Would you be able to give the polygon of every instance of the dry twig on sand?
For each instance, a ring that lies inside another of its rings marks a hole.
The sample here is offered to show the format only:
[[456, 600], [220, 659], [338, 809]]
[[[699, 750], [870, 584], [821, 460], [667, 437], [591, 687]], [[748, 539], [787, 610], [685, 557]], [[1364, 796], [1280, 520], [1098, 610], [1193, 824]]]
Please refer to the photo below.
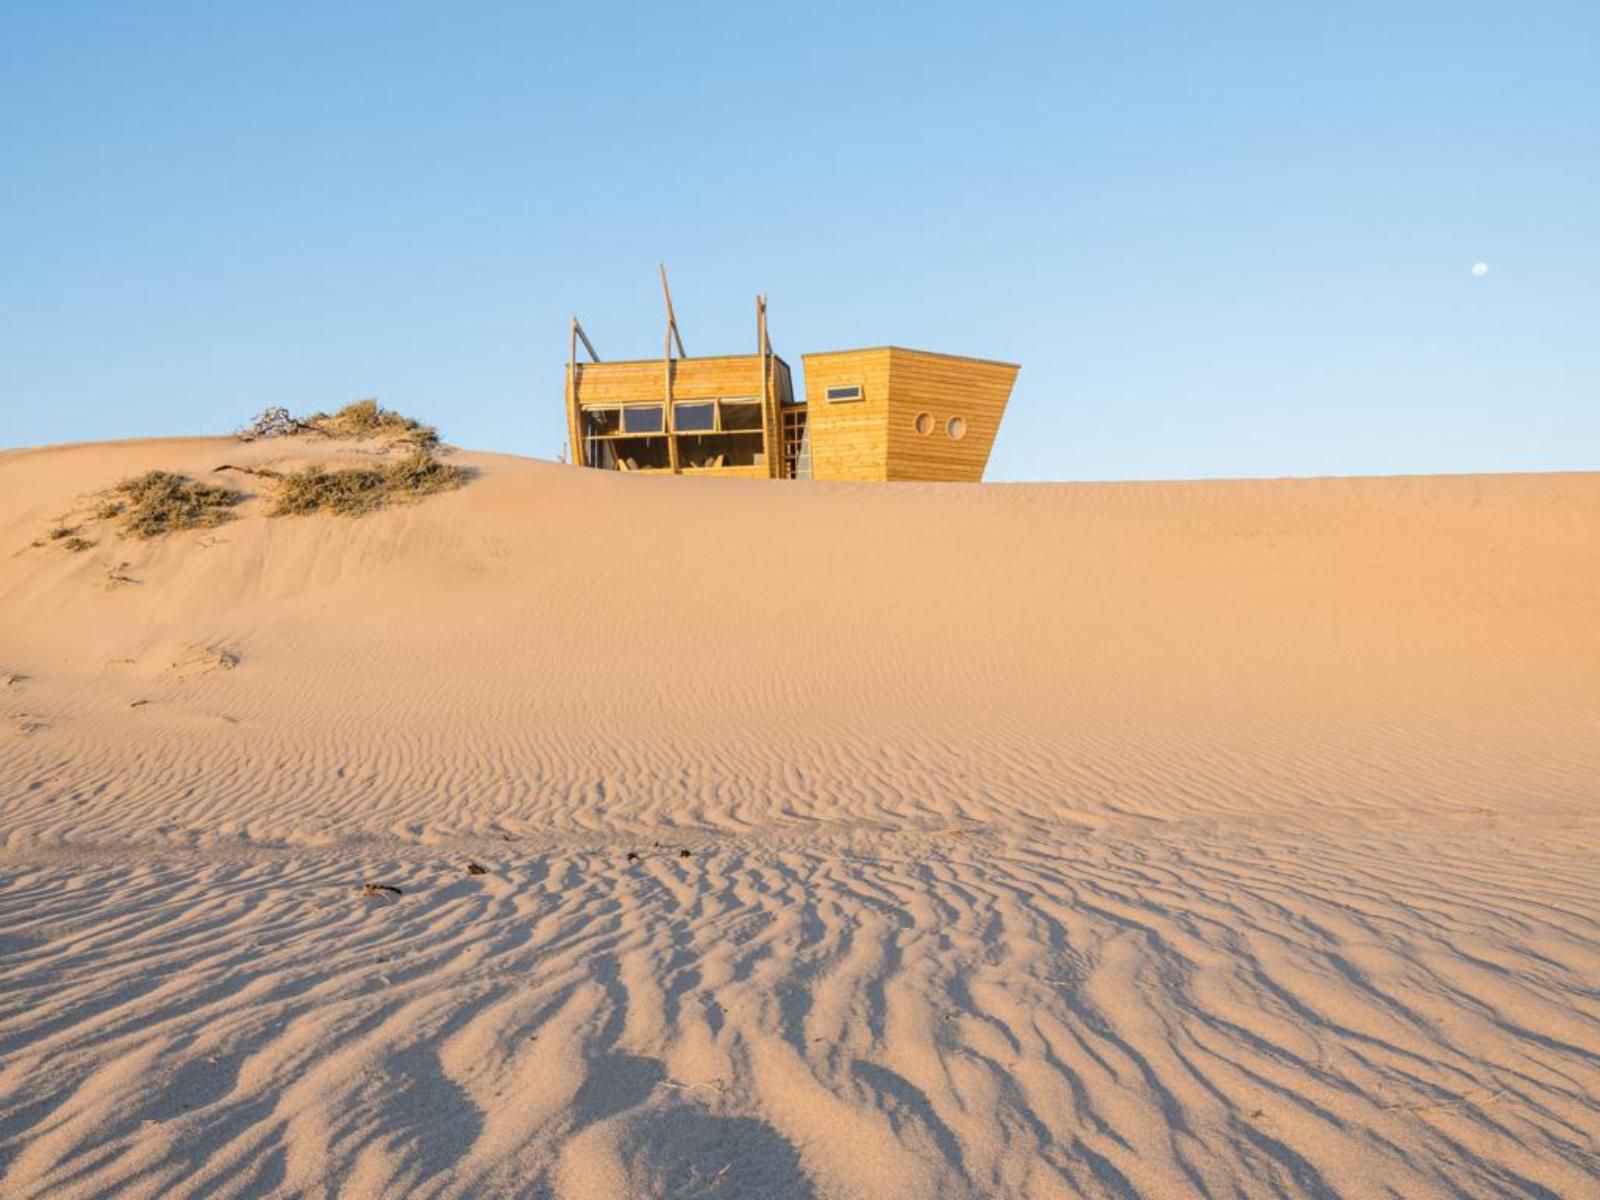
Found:
[[249, 425], [237, 431], [235, 436], [240, 440], [247, 442], [265, 438], [288, 436], [308, 432], [323, 432], [308, 422], [294, 417], [286, 407], [274, 406], [265, 409], [253, 419]]

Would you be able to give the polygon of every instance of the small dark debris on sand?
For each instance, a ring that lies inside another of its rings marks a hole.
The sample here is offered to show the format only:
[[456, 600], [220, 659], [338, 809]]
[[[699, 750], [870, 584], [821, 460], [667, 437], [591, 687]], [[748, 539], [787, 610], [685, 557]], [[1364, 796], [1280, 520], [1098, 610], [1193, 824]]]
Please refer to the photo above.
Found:
[[364, 897], [399, 896], [403, 894], [400, 888], [391, 885], [372, 883], [367, 883], [361, 888], [361, 893]]
[[629, 851], [626, 856], [626, 861], [631, 862], [636, 862], [640, 860], [640, 855], [634, 851]]
[[487, 869], [477, 862], [473, 861], [468, 863], [466, 867], [466, 874], [476, 876], [487, 874]]
[[233, 472], [271, 479], [282, 479], [282, 473], [268, 468], [255, 468], [228, 463], [224, 463], [212, 469], [213, 473]]
[[692, 857], [693, 852], [689, 848], [684, 848], [679, 850], [679, 859], [687, 859]]

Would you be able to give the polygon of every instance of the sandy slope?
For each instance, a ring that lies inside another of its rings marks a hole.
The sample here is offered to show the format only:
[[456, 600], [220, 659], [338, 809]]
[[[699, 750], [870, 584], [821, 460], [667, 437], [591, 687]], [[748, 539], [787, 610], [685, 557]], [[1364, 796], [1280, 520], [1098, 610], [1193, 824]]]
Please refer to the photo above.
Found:
[[[0, 1196], [22, 1198], [219, 1196], [1234, 1197], [1587, 1197], [1600, 1187], [1600, 475], [1085, 486], [796, 486], [607, 476], [492, 455], [457, 455], [479, 475], [465, 491], [363, 520], [267, 520], [255, 500], [224, 528], [143, 545], [108, 536], [82, 555], [27, 545], [96, 488], [148, 467], [189, 470], [326, 453], [315, 446], [191, 439], [0, 453], [0, 689]], [[399, 886], [399, 898], [357, 895], [366, 881]]]

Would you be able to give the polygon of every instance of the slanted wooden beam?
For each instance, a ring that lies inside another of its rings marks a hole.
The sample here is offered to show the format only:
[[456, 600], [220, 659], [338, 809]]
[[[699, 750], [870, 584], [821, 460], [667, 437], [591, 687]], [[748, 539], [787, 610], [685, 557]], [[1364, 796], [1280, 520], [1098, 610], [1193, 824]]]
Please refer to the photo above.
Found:
[[601, 359], [574, 314], [572, 318], [573, 330], [576, 338], [581, 340], [592, 361], [598, 363]]
[[676, 338], [679, 357], [687, 357], [676, 322], [674, 309], [664, 264], [660, 264], [660, 275], [667, 309], [669, 338]]

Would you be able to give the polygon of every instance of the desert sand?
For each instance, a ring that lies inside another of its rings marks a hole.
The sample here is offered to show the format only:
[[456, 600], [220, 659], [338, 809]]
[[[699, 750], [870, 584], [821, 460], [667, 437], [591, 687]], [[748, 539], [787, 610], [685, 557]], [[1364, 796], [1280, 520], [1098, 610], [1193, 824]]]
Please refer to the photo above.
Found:
[[493, 454], [456, 453], [476, 475], [462, 490], [366, 517], [269, 518], [256, 497], [227, 525], [140, 543], [100, 530], [82, 553], [30, 542], [117, 478], [160, 467], [264, 492], [263, 480], [211, 470], [333, 453], [319, 442], [192, 439], [81, 445], [0, 453], [0, 1194], [8, 1200], [204, 1197], [1211, 1197], [1597, 1197], [1600, 1127], [1600, 474], [1097, 485], [803, 485], [611, 475]]

